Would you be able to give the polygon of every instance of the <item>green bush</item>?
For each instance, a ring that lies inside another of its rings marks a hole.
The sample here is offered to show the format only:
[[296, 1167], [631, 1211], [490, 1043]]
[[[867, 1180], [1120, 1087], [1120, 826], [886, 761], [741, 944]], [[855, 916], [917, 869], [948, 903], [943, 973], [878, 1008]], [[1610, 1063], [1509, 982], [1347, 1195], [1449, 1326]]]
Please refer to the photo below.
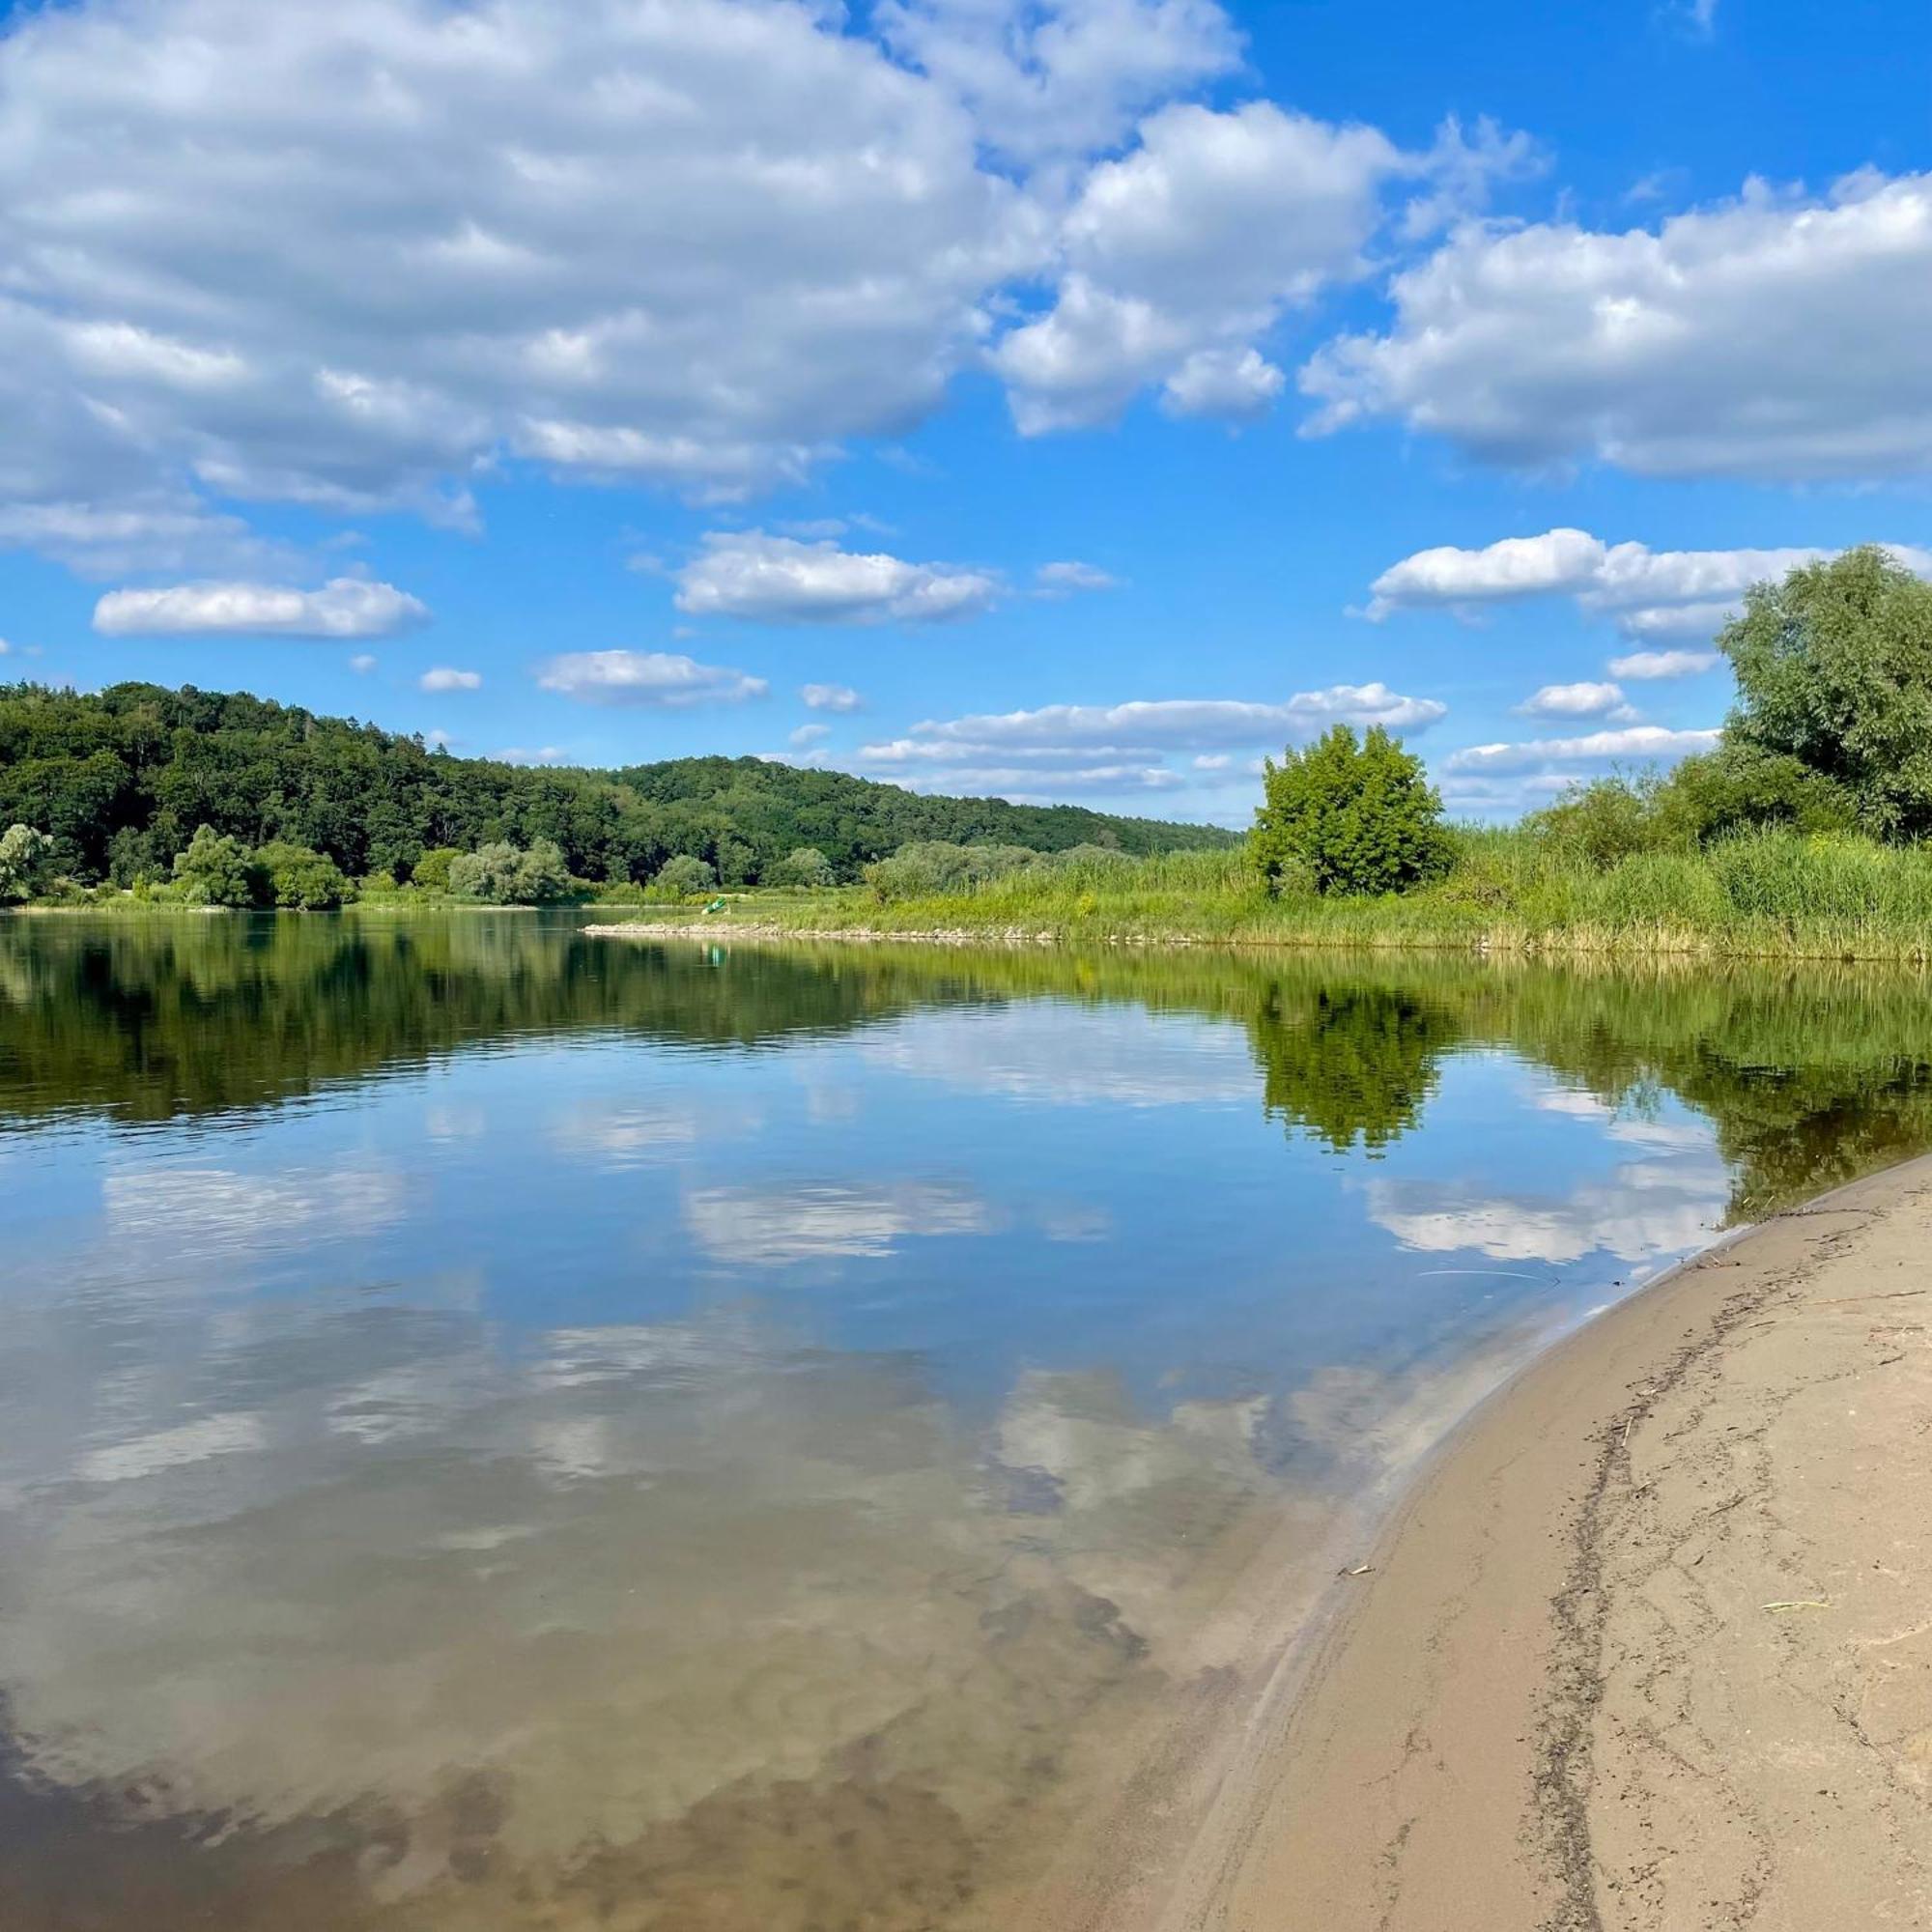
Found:
[[1551, 805], [1529, 816], [1525, 826], [1562, 860], [1603, 871], [1638, 853], [1662, 849], [1671, 843], [1671, 829], [1659, 807], [1664, 781], [1655, 772], [1644, 772], [1632, 777], [1619, 774], [1571, 785]]
[[239, 841], [231, 836], [217, 834], [210, 825], [199, 826], [187, 848], [175, 856], [173, 869], [178, 895], [184, 903], [239, 909], [260, 905], [268, 891], [265, 877]]
[[688, 895], [714, 891], [717, 885], [717, 874], [709, 863], [693, 855], [679, 854], [667, 861], [652, 879], [652, 886], [661, 892], [682, 897]]
[[270, 900], [279, 908], [305, 910], [333, 910], [355, 896], [355, 887], [330, 859], [313, 849], [279, 839], [260, 847], [252, 859], [255, 870], [266, 877]]
[[833, 865], [820, 850], [812, 847], [795, 848], [786, 858], [773, 867], [765, 882], [772, 885], [817, 889], [830, 887], [837, 881]]
[[497, 904], [538, 904], [554, 902], [569, 896], [575, 889], [559, 847], [552, 840], [539, 838], [526, 851], [504, 840], [487, 844], [473, 854], [460, 855], [448, 865], [448, 889], [455, 896]]
[[23, 824], [14, 824], [0, 836], [0, 903], [19, 902], [35, 895], [47, 882], [54, 843], [48, 835]]
[[1249, 843], [1251, 858], [1271, 891], [1279, 893], [1298, 867], [1304, 868], [1318, 893], [1378, 895], [1410, 890], [1440, 875], [1450, 863], [1453, 846], [1442, 823], [1440, 799], [1428, 784], [1421, 762], [1380, 726], [1372, 727], [1360, 742], [1348, 724], [1338, 724], [1315, 744], [1264, 764], [1265, 802], [1258, 809]]
[[966, 893], [1037, 866], [1039, 855], [1028, 847], [958, 844], [946, 841], [918, 841], [900, 846], [894, 854], [864, 868], [864, 879], [882, 902]]
[[442, 846], [427, 849], [415, 862], [411, 872], [411, 883], [429, 893], [449, 893], [452, 866], [466, 855], [456, 847]]

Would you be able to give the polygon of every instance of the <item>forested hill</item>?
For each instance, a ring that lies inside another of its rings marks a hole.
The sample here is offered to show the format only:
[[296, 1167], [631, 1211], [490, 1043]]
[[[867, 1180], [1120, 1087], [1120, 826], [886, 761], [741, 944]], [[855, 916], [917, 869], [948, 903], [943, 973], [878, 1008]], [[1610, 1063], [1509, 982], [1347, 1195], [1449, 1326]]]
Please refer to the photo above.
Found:
[[19, 821], [54, 837], [59, 868], [80, 879], [162, 874], [203, 823], [254, 847], [280, 838], [326, 853], [353, 877], [386, 870], [405, 878], [425, 849], [554, 839], [581, 878], [643, 881], [678, 853], [707, 860], [725, 883], [751, 883], [795, 848], [816, 847], [843, 879], [908, 841], [999, 842], [1052, 852], [1090, 842], [1140, 853], [1222, 845], [1233, 836], [1213, 828], [1106, 814], [1080, 808], [919, 795], [885, 783], [748, 757], [687, 758], [607, 771], [522, 767], [428, 750], [420, 739], [249, 696], [126, 682], [90, 695], [23, 684], [0, 687], [0, 829]]

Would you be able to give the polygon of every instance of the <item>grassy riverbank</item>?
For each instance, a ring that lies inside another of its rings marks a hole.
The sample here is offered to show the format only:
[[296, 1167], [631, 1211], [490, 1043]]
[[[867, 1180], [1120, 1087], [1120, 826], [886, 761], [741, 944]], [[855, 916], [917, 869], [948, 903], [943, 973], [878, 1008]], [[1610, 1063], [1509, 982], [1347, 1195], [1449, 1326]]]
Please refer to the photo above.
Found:
[[1441, 880], [1404, 895], [1371, 897], [1265, 893], [1240, 851], [1168, 854], [1136, 860], [1109, 854], [1072, 855], [957, 890], [894, 897], [864, 887], [810, 894], [754, 894], [736, 899], [715, 923], [749, 923], [804, 933], [1046, 935], [1065, 940], [1341, 946], [1376, 948], [1482, 947], [1510, 952], [1784, 957], [1924, 959], [1932, 956], [1932, 851], [1881, 845], [1854, 837], [1770, 833], [1728, 839], [1700, 852], [1643, 851], [1600, 868], [1524, 829], [1459, 831], [1454, 863]]

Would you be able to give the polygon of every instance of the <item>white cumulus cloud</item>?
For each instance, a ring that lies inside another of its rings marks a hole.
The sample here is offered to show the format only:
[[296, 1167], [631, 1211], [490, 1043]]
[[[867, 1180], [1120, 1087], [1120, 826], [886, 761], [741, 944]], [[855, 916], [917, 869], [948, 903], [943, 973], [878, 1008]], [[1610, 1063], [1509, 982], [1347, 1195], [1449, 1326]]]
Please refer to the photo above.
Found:
[[1621, 761], [1666, 762], [1716, 748], [1720, 733], [1716, 729], [1677, 729], [1655, 725], [1638, 725], [1616, 729], [1609, 729], [1571, 738], [1484, 745], [1458, 751], [1447, 758], [1444, 769], [1453, 773], [1518, 773], [1551, 765], [1571, 766], [1606, 765]]
[[767, 681], [733, 668], [705, 666], [680, 654], [611, 649], [560, 654], [542, 663], [536, 678], [542, 688], [578, 700], [599, 704], [680, 708], [711, 703], [731, 703], [763, 696], [768, 689]]
[[1412, 234], [1423, 206], [1471, 207], [1515, 161], [1508, 138], [1449, 139], [1408, 155], [1373, 128], [1328, 124], [1258, 99], [1212, 110], [1188, 98], [1239, 64], [1240, 37], [1218, 0], [898, 0], [856, 16], [805, 0], [351, 1], [328, 7], [223, 0], [97, 1], [18, 12], [0, 43], [0, 537], [97, 573], [266, 577], [298, 567], [246, 526], [248, 505], [280, 501], [336, 515], [397, 507], [474, 528], [478, 481], [521, 461], [572, 479], [643, 482], [716, 500], [800, 479], [855, 437], [899, 434], [936, 410], [960, 372], [993, 367], [1028, 428], [1097, 420], [1148, 386], [1175, 412], [1239, 417], [1269, 404], [1284, 383], [1263, 337], [1286, 310], [1364, 272], [1381, 230]]
[[1102, 568], [1077, 560], [1059, 560], [1040, 565], [1035, 575], [1036, 585], [1040, 594], [1058, 596], [1079, 591], [1100, 591], [1118, 587], [1119, 580]]
[[1723, 661], [1720, 653], [1708, 650], [1669, 649], [1639, 651], [1613, 658], [1607, 667], [1615, 677], [1635, 681], [1667, 680], [1700, 674], [1718, 667]]
[[1421, 730], [1446, 715], [1447, 706], [1438, 700], [1403, 696], [1378, 681], [1300, 693], [1280, 703], [1213, 699], [1139, 700], [1108, 706], [1060, 704], [1014, 712], [924, 722], [914, 726], [915, 739], [935, 744], [1114, 744], [1178, 750], [1270, 744], [1287, 737], [1306, 737], [1339, 722], [1363, 726], [1380, 724], [1395, 730]]
[[808, 708], [841, 714], [854, 712], [863, 707], [863, 697], [854, 688], [833, 683], [809, 683], [801, 688], [801, 696]]
[[481, 689], [483, 681], [482, 675], [476, 671], [448, 667], [436, 667], [424, 672], [418, 680], [419, 689], [426, 693], [447, 693]]
[[[1656, 551], [1639, 542], [1609, 543], [1579, 528], [1556, 527], [1536, 536], [1506, 538], [1481, 548], [1433, 547], [1403, 558], [1377, 577], [1365, 615], [1378, 622], [1398, 611], [1433, 608], [1461, 610], [1553, 594], [1570, 595], [1584, 612], [1607, 616], [1630, 638], [1682, 636], [1710, 638], [1739, 610], [1744, 591], [1755, 582], [1779, 580], [1790, 570], [1838, 554], [1815, 547]], [[1910, 544], [1883, 545], [1898, 562], [1924, 575], [1932, 575], [1932, 552]]]
[[810, 543], [758, 531], [708, 533], [698, 554], [678, 572], [677, 608], [692, 615], [719, 615], [776, 622], [864, 623], [917, 623], [963, 617], [985, 610], [999, 593], [1000, 582], [991, 573], [910, 562], [889, 554], [845, 552], [830, 539]]
[[[1337, 722], [1420, 731], [1440, 719], [1448, 708], [1438, 700], [1406, 696], [1378, 682], [1301, 693], [1279, 704], [1224, 699], [1137, 700], [1109, 706], [1059, 704], [1019, 711], [920, 722], [904, 737], [865, 745], [854, 755], [855, 769], [918, 789], [992, 794], [1032, 801], [1065, 795], [1176, 791], [1192, 782], [1223, 785], [1255, 776], [1259, 761], [1216, 754], [1216, 747], [1277, 748], [1286, 740], [1310, 738]], [[1199, 752], [1184, 773], [1166, 762], [1170, 754]]]
[[1582, 682], [1542, 686], [1517, 708], [1521, 715], [1536, 718], [1569, 720], [1587, 718], [1633, 719], [1635, 715], [1626, 702], [1621, 688], [1614, 682]]
[[1325, 346], [1301, 370], [1301, 386], [1321, 407], [1316, 431], [1382, 416], [1447, 438], [1478, 457], [1522, 467], [1591, 458], [1646, 475], [1807, 479], [1922, 475], [1932, 469], [1932, 360], [1923, 354], [1923, 321], [1932, 275], [1932, 175], [1860, 171], [1818, 196], [1753, 184], [1736, 200], [1674, 215], [1654, 229], [1604, 232], [1561, 220], [1516, 227], [1465, 223], [1428, 260], [1394, 276], [1387, 329], [1347, 336]]
[[97, 602], [92, 624], [99, 634], [110, 636], [276, 636], [326, 639], [354, 639], [390, 636], [427, 622], [430, 612], [419, 600], [387, 583], [341, 577], [312, 590], [247, 582], [204, 582], [157, 588], [128, 588], [107, 593]]

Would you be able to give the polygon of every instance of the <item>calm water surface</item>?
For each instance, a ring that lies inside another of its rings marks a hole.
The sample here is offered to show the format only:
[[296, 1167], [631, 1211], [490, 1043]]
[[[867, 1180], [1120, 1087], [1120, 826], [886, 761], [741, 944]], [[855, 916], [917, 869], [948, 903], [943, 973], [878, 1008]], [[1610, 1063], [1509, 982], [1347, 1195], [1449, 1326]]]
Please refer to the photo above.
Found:
[[[1723, 1227], [1932, 1140], [1932, 1036], [1921, 980], [1705, 971], [1632, 977], [1450, 961], [764, 952], [592, 940], [568, 919], [0, 921], [0, 1921], [9, 1927], [777, 1932], [1008, 1926], [1117, 1804], [1250, 1702], [1354, 1520], [1514, 1364]], [[1154, 1885], [1169, 1845], [1152, 1831], [1138, 1884]]]

